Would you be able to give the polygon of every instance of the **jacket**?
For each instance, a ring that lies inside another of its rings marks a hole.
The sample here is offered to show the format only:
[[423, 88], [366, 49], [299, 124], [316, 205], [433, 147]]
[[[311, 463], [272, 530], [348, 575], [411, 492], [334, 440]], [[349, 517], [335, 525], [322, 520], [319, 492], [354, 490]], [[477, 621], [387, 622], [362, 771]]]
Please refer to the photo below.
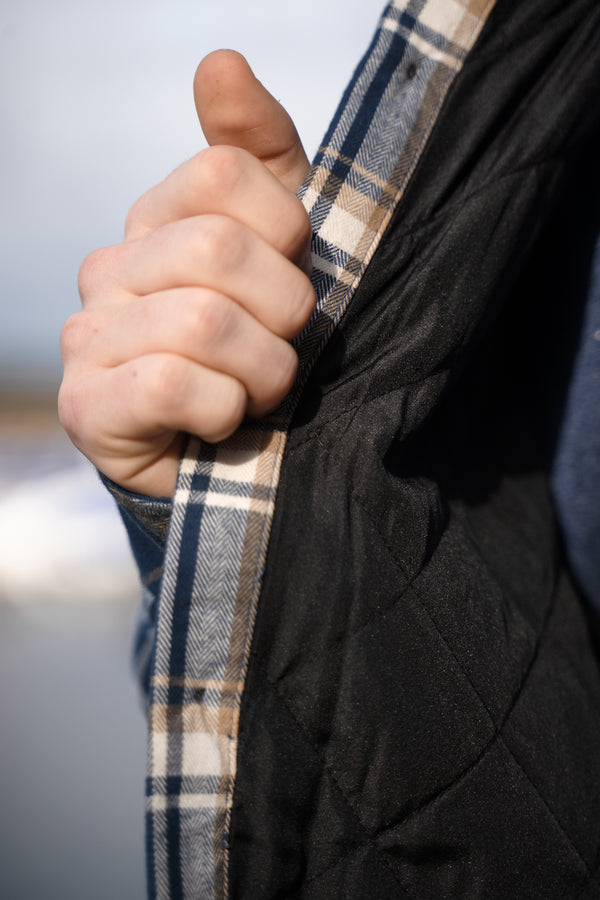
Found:
[[149, 896], [160, 898], [446, 898], [588, 898], [600, 896], [600, 679], [597, 620], [566, 557], [549, 486], [584, 315], [600, 213], [600, 6], [590, 0], [393, 0], [336, 114], [301, 195], [312, 219], [317, 313], [297, 344], [301, 362], [299, 380], [282, 408], [213, 449], [190, 438], [173, 502], [135, 497], [113, 486], [145, 581], [146, 607], [137, 647], [149, 692], [149, 765], [147, 785]]

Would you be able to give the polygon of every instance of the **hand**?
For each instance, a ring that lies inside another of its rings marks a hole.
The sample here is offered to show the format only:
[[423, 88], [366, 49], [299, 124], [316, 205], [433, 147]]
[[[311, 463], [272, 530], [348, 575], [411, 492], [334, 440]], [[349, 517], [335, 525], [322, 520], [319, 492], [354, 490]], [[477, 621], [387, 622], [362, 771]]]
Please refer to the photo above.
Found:
[[129, 490], [158, 497], [173, 494], [184, 432], [193, 433], [208, 441], [220, 441], [232, 433], [246, 414], [257, 418], [277, 406], [293, 384], [298, 359], [289, 342], [306, 325], [315, 304], [310, 280], [310, 222], [296, 194], [309, 165], [294, 127], [286, 112], [254, 77], [244, 58], [231, 51], [217, 51], [204, 59], [195, 74], [194, 93], [199, 118], [210, 147], [189, 160], [139, 199], [128, 214], [123, 244], [92, 252], [80, 269], [80, 291], [83, 309], [65, 323], [61, 341], [65, 373], [58, 401], [62, 423], [74, 443], [108, 477]]

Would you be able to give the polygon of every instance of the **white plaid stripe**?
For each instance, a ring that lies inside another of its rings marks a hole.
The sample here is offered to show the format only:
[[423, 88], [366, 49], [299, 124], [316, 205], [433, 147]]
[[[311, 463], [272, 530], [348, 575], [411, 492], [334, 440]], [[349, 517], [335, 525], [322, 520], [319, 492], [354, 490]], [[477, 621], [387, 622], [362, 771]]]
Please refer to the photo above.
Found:
[[[215, 449], [191, 438], [181, 467], [174, 503], [161, 590], [150, 702], [148, 805], [150, 847], [149, 872], [150, 896], [166, 900], [227, 897], [227, 833], [236, 768], [239, 711], [287, 427], [310, 368], [346, 308], [414, 168], [454, 76], [478, 34], [494, 0], [393, 0], [385, 10], [374, 43], [359, 70], [326, 147], [322, 148], [301, 194], [314, 228], [313, 260], [317, 307], [310, 324], [296, 342], [301, 365], [297, 384], [277, 414], [257, 423], [249, 423]], [[380, 68], [389, 67], [384, 91], [378, 92]]]

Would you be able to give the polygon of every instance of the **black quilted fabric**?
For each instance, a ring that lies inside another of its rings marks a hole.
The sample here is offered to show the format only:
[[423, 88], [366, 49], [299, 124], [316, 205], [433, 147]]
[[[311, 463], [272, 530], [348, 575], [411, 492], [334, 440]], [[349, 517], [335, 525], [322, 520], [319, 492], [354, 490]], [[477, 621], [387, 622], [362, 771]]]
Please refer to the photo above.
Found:
[[298, 410], [286, 452], [244, 700], [230, 851], [232, 897], [373, 900], [393, 898], [600, 898], [600, 677], [596, 626], [567, 573], [548, 489], [548, 475], [594, 242], [599, 230], [600, 6], [587, 0], [501, 0], [452, 90], [413, 181], [346, 317], [313, 374]]

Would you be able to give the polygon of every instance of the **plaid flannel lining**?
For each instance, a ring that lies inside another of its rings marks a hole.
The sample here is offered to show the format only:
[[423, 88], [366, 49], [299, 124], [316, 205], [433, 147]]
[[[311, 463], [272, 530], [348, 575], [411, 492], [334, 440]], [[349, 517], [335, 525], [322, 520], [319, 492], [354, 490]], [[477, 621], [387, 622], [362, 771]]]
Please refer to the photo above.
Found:
[[317, 294], [317, 308], [309, 325], [296, 342], [301, 362], [296, 387], [276, 414], [262, 421], [244, 424], [231, 438], [214, 448], [192, 437], [181, 464], [165, 558], [150, 687], [149, 750], [147, 789], [147, 836], [149, 895], [164, 900], [228, 897], [228, 830], [235, 778], [239, 713], [287, 428], [311, 366], [343, 314], [419, 158], [452, 81], [472, 46], [496, 0], [395, 0], [386, 7], [374, 39], [350, 85], [300, 194], [313, 224], [313, 280]]

